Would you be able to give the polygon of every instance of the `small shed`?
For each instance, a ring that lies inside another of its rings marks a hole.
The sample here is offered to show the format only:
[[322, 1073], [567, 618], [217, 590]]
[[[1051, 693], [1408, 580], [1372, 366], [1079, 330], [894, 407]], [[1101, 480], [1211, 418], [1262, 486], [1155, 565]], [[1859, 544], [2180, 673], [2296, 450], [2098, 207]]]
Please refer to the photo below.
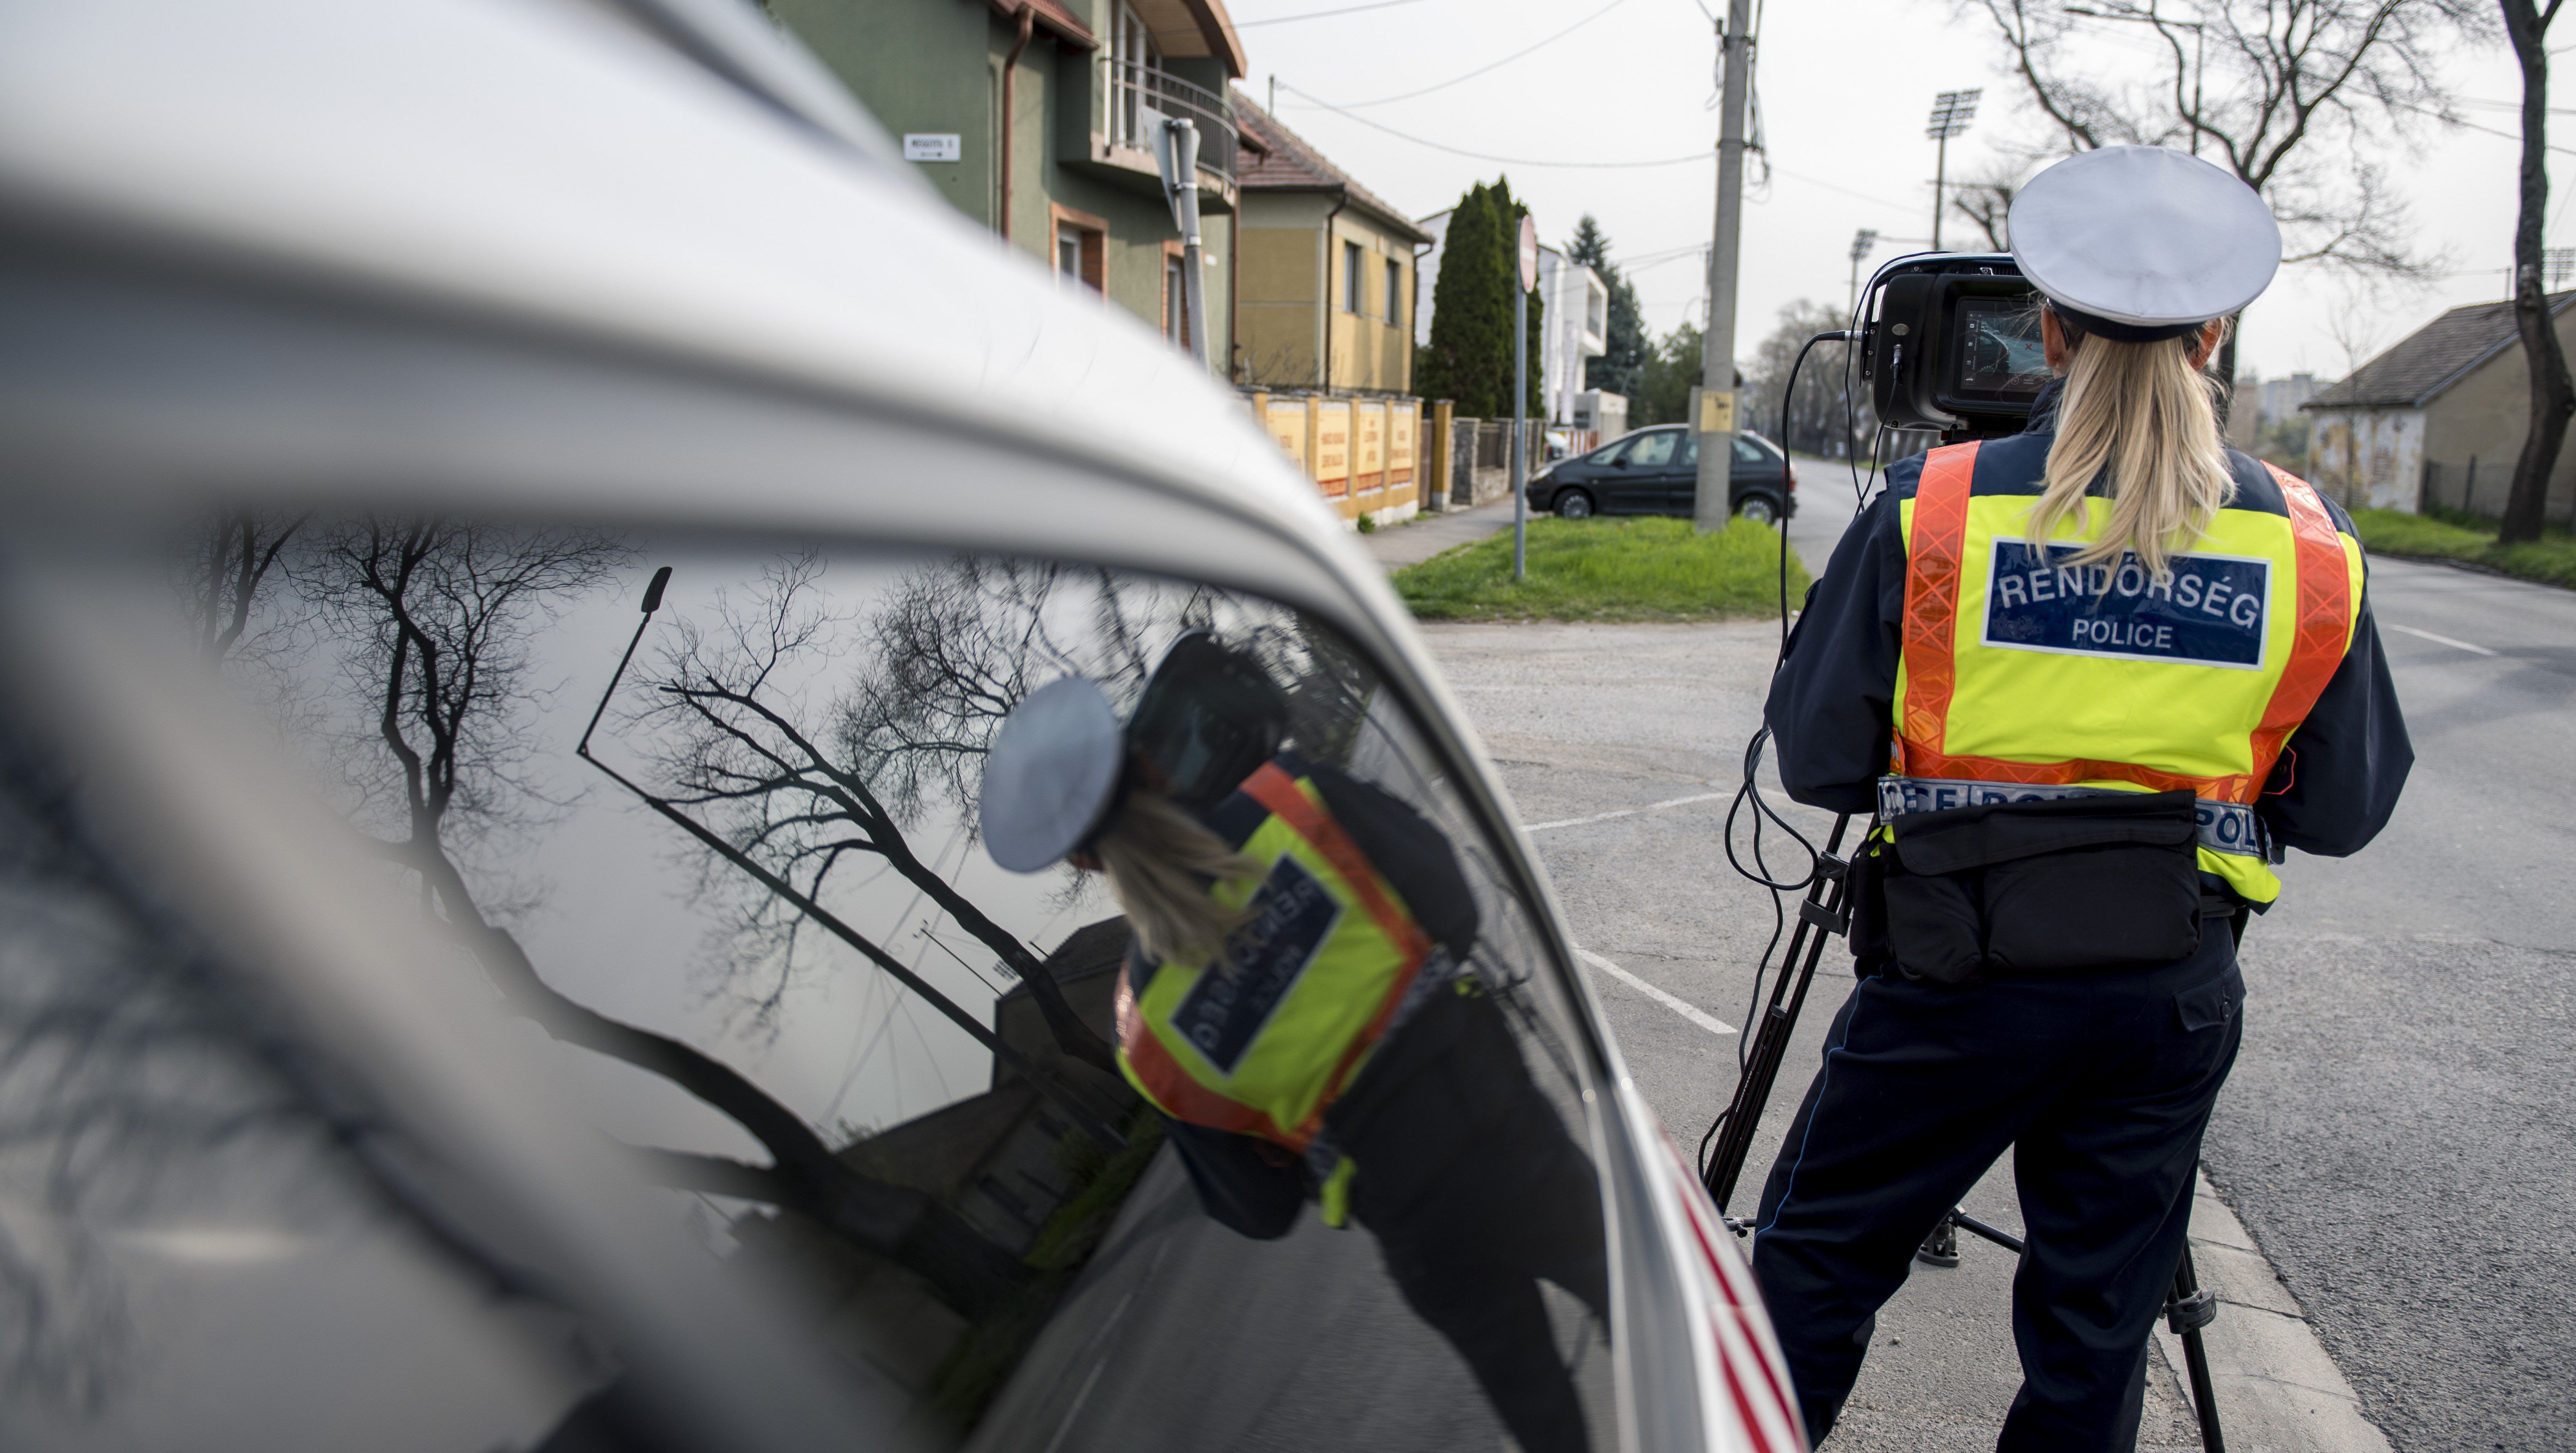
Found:
[[[2309, 458], [2311, 481], [2350, 507], [2390, 508], [2413, 513], [2437, 506], [2493, 517], [2501, 513], [2528, 422], [2528, 375], [2509, 300], [2454, 308], [2302, 404], [2313, 420]], [[2576, 448], [2562, 453], [2548, 489], [2546, 515], [2565, 522], [2576, 512]], [[2576, 356], [2576, 290], [2546, 299], [2562, 346]]]

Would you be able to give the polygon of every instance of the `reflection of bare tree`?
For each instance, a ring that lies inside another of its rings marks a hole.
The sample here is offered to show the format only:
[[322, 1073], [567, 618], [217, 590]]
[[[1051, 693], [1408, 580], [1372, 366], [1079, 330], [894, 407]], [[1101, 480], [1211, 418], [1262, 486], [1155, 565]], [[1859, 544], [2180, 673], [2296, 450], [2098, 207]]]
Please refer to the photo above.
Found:
[[[0, 1387], [93, 1412], [111, 1391], [129, 1354], [134, 1325], [102, 1234], [177, 1206], [196, 1213], [276, 1203], [289, 1183], [323, 1166], [311, 1128], [283, 1087], [243, 1060], [238, 1027], [217, 1011], [204, 967], [157, 938], [119, 902], [111, 877], [83, 847], [61, 787], [35, 768], [20, 743], [0, 733]], [[256, 1185], [227, 1184], [226, 1173], [255, 1165]]]
[[[674, 734], [662, 757], [677, 787], [675, 805], [716, 810], [734, 847], [817, 900], [836, 867], [854, 857], [875, 860], [902, 877], [1022, 979], [1062, 1050], [1112, 1076], [1119, 1072], [1109, 1046], [1077, 1017], [1036, 955], [917, 854], [905, 832], [920, 823], [929, 794], [959, 805], [970, 802], [956, 757], [973, 752], [1026, 690], [1042, 656], [1069, 670], [1074, 658], [1052, 646], [1044, 620], [1054, 569], [973, 563], [912, 577], [870, 629], [871, 656], [857, 702], [899, 702], [911, 721], [972, 722], [982, 730], [971, 745], [953, 731], [918, 753], [868, 751], [857, 704], [841, 703], [818, 731], [802, 724], [778, 678], [829, 654], [839, 621], [814, 597], [821, 564], [809, 555], [777, 566], [746, 610], [721, 605], [713, 632], [683, 621], [659, 688]], [[770, 976], [752, 998], [757, 1015], [773, 1016], [795, 970], [798, 941], [812, 917], [773, 893], [748, 900], [740, 910], [746, 960], [766, 965]], [[998, 608], [1026, 624], [1019, 651], [1004, 650], [987, 627]]]
[[682, 1152], [648, 1152], [647, 1164], [670, 1184], [764, 1201], [792, 1210], [923, 1275], [962, 1309], [986, 1306], [1015, 1273], [1007, 1257], [949, 1211], [920, 1194], [863, 1178], [838, 1160], [812, 1127], [731, 1067], [679, 1040], [619, 1023], [545, 985], [514, 936], [489, 919], [452, 855], [451, 834], [483, 831], [544, 799], [523, 771], [531, 748], [522, 722], [539, 694], [528, 682], [528, 648], [536, 625], [610, 579], [629, 554], [617, 541], [597, 534], [412, 521], [354, 524], [319, 541], [297, 565], [298, 581], [320, 604], [326, 625], [352, 649], [345, 668], [372, 704], [374, 732], [397, 793], [376, 815], [400, 821], [401, 835], [372, 841], [385, 858], [417, 874], [424, 912], [476, 958], [505, 1000], [555, 1037], [664, 1077], [741, 1125], [771, 1154], [768, 1167]]
[[197, 650], [208, 662], [223, 662], [248, 636], [262, 586], [306, 520], [305, 515], [286, 515], [244, 507], [222, 510], [199, 538], [189, 570], [186, 610], [198, 637]]

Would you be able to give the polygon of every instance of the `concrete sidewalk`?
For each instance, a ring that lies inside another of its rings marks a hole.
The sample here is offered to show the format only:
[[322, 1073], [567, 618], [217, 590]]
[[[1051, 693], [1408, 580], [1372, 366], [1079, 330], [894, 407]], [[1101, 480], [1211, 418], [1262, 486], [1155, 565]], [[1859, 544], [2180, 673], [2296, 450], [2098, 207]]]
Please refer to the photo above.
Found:
[[[1680, 1145], [1691, 1148], [1732, 1089], [1755, 966], [1775, 926], [1770, 898], [1727, 867], [1719, 834], [1777, 646], [1774, 621], [1717, 625], [1428, 625], [1425, 634], [1499, 764], [1560, 894], [1632, 1074]], [[1880, 1315], [1870, 1357], [1830, 1453], [1937, 1453], [1988, 1449], [2021, 1378], [2009, 1328], [2012, 1256], [1964, 1235], [1960, 1268], [1920, 1267]], [[2204, 1182], [2192, 1228], [2203, 1282], [2226, 1304], [2207, 1336], [2216, 1368], [2219, 1410], [2236, 1453], [2374, 1453], [2387, 1448], [2261, 1251]], [[1824, 1029], [1850, 987], [1848, 955], [1829, 947], [1735, 1200], [1739, 1213], [1756, 1194], [1818, 1058]], [[2139, 1449], [2175, 1453], [2201, 1446], [2182, 1387], [2178, 1346], [2154, 1361]], [[2013, 1232], [2021, 1225], [2006, 1158], [1966, 1198], [1969, 1212]], [[1792, 805], [1766, 780], [1773, 805], [1819, 843], [1831, 823], [1825, 815]], [[1766, 843], [1775, 870], [1799, 858], [1775, 830]]]
[[1390, 571], [1426, 560], [1446, 550], [1484, 538], [1498, 530], [1509, 530], [1513, 521], [1513, 501], [1506, 499], [1470, 509], [1418, 515], [1401, 525], [1382, 528], [1360, 537], [1364, 546]]

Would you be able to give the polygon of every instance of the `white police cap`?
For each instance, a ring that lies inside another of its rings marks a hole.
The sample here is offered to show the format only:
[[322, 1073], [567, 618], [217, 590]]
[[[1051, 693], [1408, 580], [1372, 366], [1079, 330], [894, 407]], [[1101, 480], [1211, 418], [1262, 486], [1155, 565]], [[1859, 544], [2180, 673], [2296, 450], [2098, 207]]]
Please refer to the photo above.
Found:
[[2120, 341], [2143, 342], [2175, 337], [2245, 306], [2266, 290], [2280, 263], [2280, 227], [2258, 195], [2236, 176], [2185, 152], [2159, 147], [2121, 146], [2086, 151], [2043, 170], [2016, 194], [2008, 214], [2013, 256], [2025, 276], [2078, 328]]
[[1112, 803], [1127, 753], [1122, 728], [1105, 696], [1093, 681], [1079, 676], [1058, 679], [1030, 694], [1009, 713], [986, 760], [979, 816], [987, 850], [998, 865], [1015, 872], [1036, 873], [1061, 859], [1092, 835]]

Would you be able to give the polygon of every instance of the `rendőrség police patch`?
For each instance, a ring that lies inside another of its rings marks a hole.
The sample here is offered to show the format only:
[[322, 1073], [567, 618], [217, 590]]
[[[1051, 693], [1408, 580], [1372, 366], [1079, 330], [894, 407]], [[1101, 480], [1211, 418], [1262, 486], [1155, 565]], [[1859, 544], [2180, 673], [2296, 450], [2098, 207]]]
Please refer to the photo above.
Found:
[[2163, 579], [2153, 577], [2130, 551], [2116, 563], [2068, 564], [2081, 546], [2057, 545], [2041, 548], [2025, 540], [1999, 538], [1993, 542], [1981, 640], [1987, 647], [2187, 663], [2241, 669], [2260, 669], [2264, 656], [2271, 563], [2263, 558], [2201, 554], [2172, 555]]

